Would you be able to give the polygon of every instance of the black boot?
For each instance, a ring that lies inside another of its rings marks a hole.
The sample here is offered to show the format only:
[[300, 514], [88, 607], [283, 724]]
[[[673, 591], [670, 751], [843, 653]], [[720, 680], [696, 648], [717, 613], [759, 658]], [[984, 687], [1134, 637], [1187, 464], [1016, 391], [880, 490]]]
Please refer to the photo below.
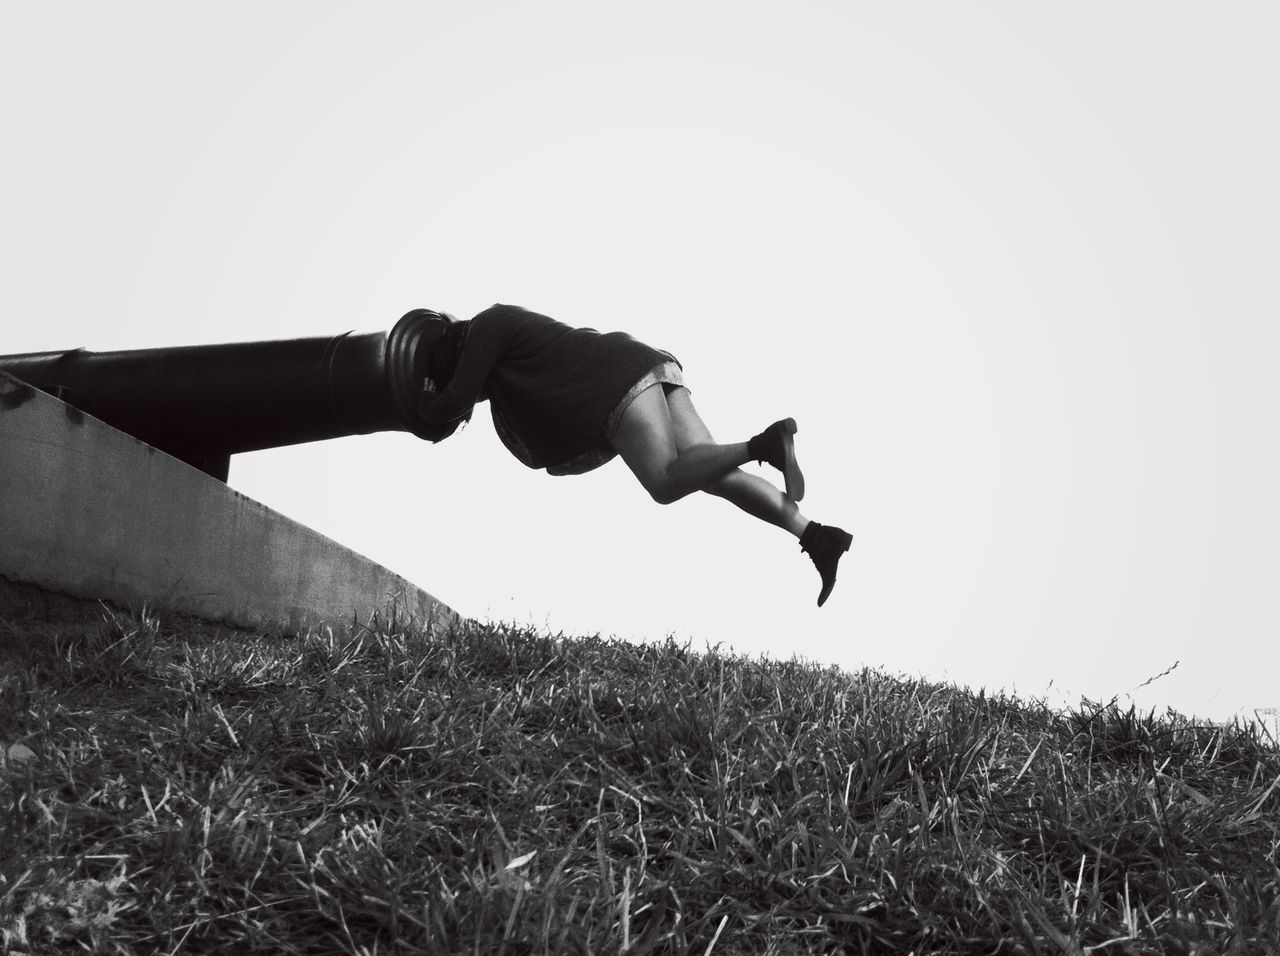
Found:
[[834, 526], [825, 526], [811, 520], [800, 537], [800, 544], [803, 551], [809, 554], [821, 576], [822, 588], [817, 603], [819, 607], [823, 605], [833, 589], [836, 579], [837, 565], [842, 555], [851, 547], [852, 535]]
[[783, 472], [787, 495], [797, 502], [803, 499], [805, 491], [804, 478], [796, 459], [793, 436], [797, 431], [796, 420], [789, 418], [774, 423], [749, 441], [748, 453], [752, 459], [768, 463]]

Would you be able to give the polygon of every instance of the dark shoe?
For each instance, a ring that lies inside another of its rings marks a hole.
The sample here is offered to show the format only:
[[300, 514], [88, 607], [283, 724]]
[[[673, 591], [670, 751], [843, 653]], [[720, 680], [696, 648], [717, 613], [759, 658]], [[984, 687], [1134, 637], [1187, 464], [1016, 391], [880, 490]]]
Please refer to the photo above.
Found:
[[819, 607], [823, 605], [833, 589], [836, 579], [837, 566], [842, 555], [849, 550], [852, 542], [852, 535], [834, 526], [824, 526], [812, 520], [806, 527], [800, 539], [801, 549], [809, 554], [821, 576], [822, 588], [817, 603]]
[[765, 462], [783, 472], [787, 495], [797, 502], [803, 499], [805, 491], [804, 478], [795, 456], [793, 435], [797, 432], [796, 420], [789, 418], [774, 423], [749, 441], [749, 454], [754, 460]]

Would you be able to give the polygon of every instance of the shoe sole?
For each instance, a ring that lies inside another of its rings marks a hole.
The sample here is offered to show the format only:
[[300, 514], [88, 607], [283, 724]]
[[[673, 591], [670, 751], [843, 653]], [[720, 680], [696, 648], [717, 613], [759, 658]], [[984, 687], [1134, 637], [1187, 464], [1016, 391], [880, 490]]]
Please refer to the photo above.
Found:
[[798, 430], [795, 420], [790, 418], [783, 421], [783, 441], [784, 463], [783, 472], [787, 495], [797, 502], [803, 499], [805, 492], [804, 476], [798, 464], [795, 453], [793, 437]]

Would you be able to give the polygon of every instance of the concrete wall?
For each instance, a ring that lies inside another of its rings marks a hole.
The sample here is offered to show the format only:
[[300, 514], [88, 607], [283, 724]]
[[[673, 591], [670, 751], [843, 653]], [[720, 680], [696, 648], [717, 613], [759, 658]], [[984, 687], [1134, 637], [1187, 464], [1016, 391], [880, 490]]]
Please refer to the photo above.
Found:
[[431, 628], [449, 625], [457, 614], [427, 593], [383, 567], [248, 498], [198, 470], [0, 372], [0, 577], [79, 598], [103, 599], [127, 608], [148, 605], [223, 623], [271, 631], [366, 619], [375, 611], [385, 613], [390, 606]]

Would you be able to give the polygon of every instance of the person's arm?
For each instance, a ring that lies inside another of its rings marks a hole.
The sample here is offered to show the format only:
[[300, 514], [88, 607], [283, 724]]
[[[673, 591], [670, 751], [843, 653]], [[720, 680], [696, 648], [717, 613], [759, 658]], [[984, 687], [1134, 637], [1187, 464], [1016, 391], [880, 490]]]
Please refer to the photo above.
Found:
[[446, 423], [462, 417], [481, 399], [486, 381], [493, 367], [501, 358], [511, 340], [523, 323], [520, 309], [492, 308], [481, 313], [471, 320], [455, 372], [448, 386], [439, 392], [425, 391], [420, 401], [419, 413], [425, 423]]

